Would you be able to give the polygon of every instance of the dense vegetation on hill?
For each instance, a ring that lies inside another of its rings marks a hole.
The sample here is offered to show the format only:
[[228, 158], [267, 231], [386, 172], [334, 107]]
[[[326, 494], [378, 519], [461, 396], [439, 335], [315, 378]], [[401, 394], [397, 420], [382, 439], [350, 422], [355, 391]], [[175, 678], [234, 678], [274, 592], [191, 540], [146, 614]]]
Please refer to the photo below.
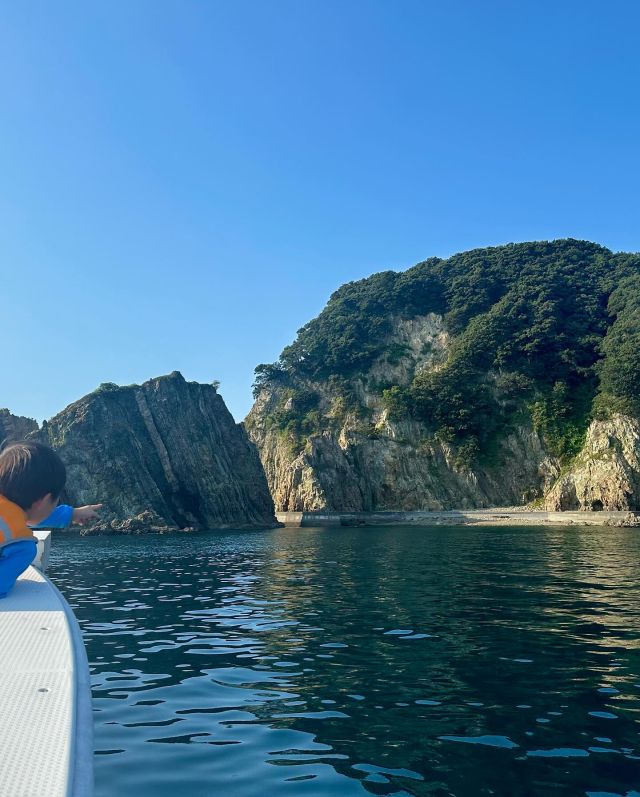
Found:
[[594, 243], [572, 240], [515, 244], [463, 252], [446, 260], [431, 258], [402, 273], [387, 271], [340, 287], [320, 315], [304, 326], [276, 364], [257, 366], [255, 391], [280, 384], [295, 401], [275, 412], [271, 421], [298, 438], [320, 429], [325, 421], [314, 408], [313, 383], [329, 383], [351, 408], [357, 404], [350, 386], [382, 353], [401, 358], [402, 352], [389, 351], [394, 322], [434, 312], [441, 314], [453, 340], [444, 368], [418, 370], [409, 385], [381, 385], [385, 404], [394, 418], [411, 417], [424, 421], [436, 435], [454, 444], [465, 460], [491, 456], [493, 440], [526, 412], [544, 437], [551, 452], [566, 459], [578, 452], [589, 420], [618, 411], [640, 414], [637, 376], [640, 371], [640, 255], [616, 254]]

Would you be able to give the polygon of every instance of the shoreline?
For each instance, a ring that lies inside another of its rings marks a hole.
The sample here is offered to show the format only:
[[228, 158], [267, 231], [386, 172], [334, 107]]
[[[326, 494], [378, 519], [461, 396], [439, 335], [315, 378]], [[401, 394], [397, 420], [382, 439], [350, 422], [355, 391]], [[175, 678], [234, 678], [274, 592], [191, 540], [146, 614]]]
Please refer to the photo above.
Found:
[[569, 526], [574, 525], [579, 526], [590, 525], [604, 527], [640, 527], [640, 512], [624, 511], [575, 511], [553, 512], [520, 508], [494, 508], [485, 510], [411, 511], [342, 512], [276, 512], [277, 520], [286, 527], [295, 528], [326, 526], [348, 526], [402, 525], [429, 526], [438, 525], [449, 526], [540, 525]]
[[[426, 510], [357, 512], [329, 512], [320, 510], [308, 512], [275, 512], [276, 522], [269, 525], [252, 526], [230, 525], [212, 528], [207, 530], [262, 530], [275, 528], [352, 527], [377, 526], [412, 526], [416, 527], [453, 526], [588, 526], [604, 528], [631, 528], [640, 527], [640, 511], [566, 511], [562, 512], [535, 510], [517, 507], [503, 508], [430, 511]], [[129, 524], [125, 522], [116, 525], [100, 524], [96, 527], [75, 527], [70, 530], [54, 530], [55, 534], [76, 531], [82, 536], [113, 536], [160, 535], [170, 533], [197, 533], [198, 529], [148, 525], [143, 523]]]

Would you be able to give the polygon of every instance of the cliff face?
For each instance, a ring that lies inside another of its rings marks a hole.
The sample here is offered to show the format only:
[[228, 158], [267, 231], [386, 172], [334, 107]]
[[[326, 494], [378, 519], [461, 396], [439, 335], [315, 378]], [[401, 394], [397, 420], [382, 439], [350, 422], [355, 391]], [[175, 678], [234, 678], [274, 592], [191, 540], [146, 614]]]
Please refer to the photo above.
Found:
[[277, 396], [263, 395], [247, 420], [251, 436], [258, 446], [277, 511], [303, 511], [442, 510], [524, 505], [533, 502], [549, 511], [609, 510], [640, 511], [640, 421], [620, 414], [609, 421], [593, 421], [588, 428], [584, 448], [564, 473], [559, 459], [546, 452], [540, 436], [529, 426], [520, 426], [501, 441], [498, 454], [502, 462], [501, 467], [468, 469], [460, 466], [455, 453], [449, 445], [430, 440], [428, 430], [421, 424], [389, 421], [384, 410], [377, 412], [376, 438], [372, 439], [353, 418], [348, 418], [340, 429], [310, 436], [302, 452], [295, 454], [281, 434], [264, 430], [261, 419], [270, 402], [277, 401]]
[[25, 439], [30, 434], [38, 429], [38, 425], [36, 421], [25, 417], [12, 415], [8, 409], [0, 409], [0, 448], [8, 443]]
[[640, 422], [636, 419], [618, 414], [608, 421], [594, 421], [589, 428], [584, 447], [568, 471], [561, 476], [546, 496], [546, 508], [551, 511], [570, 510], [640, 510]]
[[277, 511], [310, 511], [319, 509], [350, 511], [474, 508], [522, 504], [542, 496], [560, 473], [558, 460], [546, 453], [539, 436], [527, 422], [517, 426], [500, 441], [496, 457], [503, 464], [498, 468], [471, 468], [461, 461], [459, 455], [449, 443], [438, 440], [426, 424], [413, 420], [393, 420], [383, 405], [379, 385], [390, 379], [397, 385], [407, 385], [417, 372], [439, 370], [447, 357], [450, 341], [441, 316], [432, 313], [409, 321], [395, 318], [387, 352], [402, 351], [402, 357], [383, 355], [375, 359], [367, 374], [353, 378], [350, 387], [365, 412], [354, 410], [341, 412], [340, 402], [331, 386], [318, 382], [305, 382], [303, 389], [319, 397], [316, 412], [324, 418], [324, 430], [306, 437], [302, 451], [293, 450], [288, 434], [268, 423], [280, 405], [290, 412], [296, 412], [295, 398], [286, 398], [287, 388], [264, 389], [260, 394], [246, 421], [248, 433], [258, 447]]
[[268, 527], [275, 525], [273, 505], [257, 453], [241, 425], [237, 425], [213, 386], [185, 381], [178, 372], [154, 379], [139, 386], [106, 385], [71, 405], [43, 425], [37, 437], [58, 451], [67, 466], [67, 500], [74, 505], [101, 502], [105, 505], [101, 516], [107, 520], [132, 518], [146, 511], [155, 522], [183, 528]]
[[464, 509], [523, 504], [541, 496], [559, 470], [558, 463], [546, 455], [535, 432], [523, 427], [504, 440], [502, 446], [506, 459], [505, 470], [468, 469], [458, 464], [455, 452], [447, 444], [428, 441], [427, 431], [419, 425], [391, 424], [382, 420], [379, 439], [369, 439], [348, 421], [337, 434], [330, 431], [310, 436], [304, 451], [296, 455], [274, 434], [260, 432], [254, 425], [250, 435], [260, 446], [263, 463], [277, 511], [310, 511], [324, 509], [335, 511], [422, 510]]

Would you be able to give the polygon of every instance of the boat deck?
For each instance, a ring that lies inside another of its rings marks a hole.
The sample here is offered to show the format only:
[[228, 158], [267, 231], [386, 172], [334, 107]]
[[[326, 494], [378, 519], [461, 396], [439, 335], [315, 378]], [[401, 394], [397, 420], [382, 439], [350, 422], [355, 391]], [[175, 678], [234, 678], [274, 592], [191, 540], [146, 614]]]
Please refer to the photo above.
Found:
[[89, 672], [80, 630], [71, 609], [53, 584], [33, 566], [25, 571], [8, 597], [0, 601], [0, 738], [2, 742], [0, 761], [0, 786], [3, 797], [87, 797], [92, 793], [92, 725]]

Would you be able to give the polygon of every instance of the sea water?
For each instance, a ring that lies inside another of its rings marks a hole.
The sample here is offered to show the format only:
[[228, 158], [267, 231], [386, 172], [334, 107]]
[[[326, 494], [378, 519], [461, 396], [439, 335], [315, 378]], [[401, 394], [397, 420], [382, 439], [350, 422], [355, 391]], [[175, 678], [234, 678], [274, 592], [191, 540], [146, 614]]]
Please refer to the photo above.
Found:
[[509, 527], [393, 528], [236, 531], [117, 537], [55, 536], [50, 575], [71, 603], [83, 630], [92, 672], [97, 797], [254, 797], [357, 795], [590, 795], [640, 795], [640, 532], [634, 529]]

